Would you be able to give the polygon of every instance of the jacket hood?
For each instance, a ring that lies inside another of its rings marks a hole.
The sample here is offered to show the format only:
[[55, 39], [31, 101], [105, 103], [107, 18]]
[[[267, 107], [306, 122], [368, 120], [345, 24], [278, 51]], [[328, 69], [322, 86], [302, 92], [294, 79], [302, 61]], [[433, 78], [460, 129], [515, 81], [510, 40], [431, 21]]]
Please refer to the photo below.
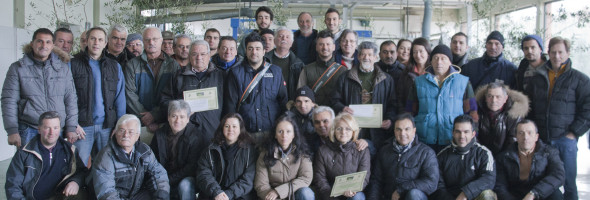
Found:
[[[508, 116], [512, 118], [524, 118], [528, 114], [530, 101], [528, 97], [522, 93], [518, 91], [505, 87], [508, 95], [508, 99], [504, 107], [507, 112]], [[488, 111], [485, 98], [485, 94], [487, 93], [487, 86], [490, 84], [485, 84], [487, 85], [480, 86], [475, 93], [475, 97], [477, 101], [478, 107], [483, 110]]]
[[[67, 64], [70, 60], [70, 55], [66, 52], [57, 47], [54, 47], [52, 50], [52, 54], [54, 54], [62, 61]], [[30, 43], [26, 43], [28, 44], [23, 45], [22, 50], [25, 54], [33, 53], [33, 48], [31, 44]], [[49, 55], [51, 60], [51, 56], [53, 55]]]

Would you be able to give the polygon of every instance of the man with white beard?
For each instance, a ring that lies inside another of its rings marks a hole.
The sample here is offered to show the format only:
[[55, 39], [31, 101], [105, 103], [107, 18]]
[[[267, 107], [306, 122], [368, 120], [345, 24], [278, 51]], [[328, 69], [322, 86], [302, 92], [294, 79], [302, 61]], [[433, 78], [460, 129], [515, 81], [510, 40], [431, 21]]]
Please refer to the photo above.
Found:
[[377, 149], [381, 147], [386, 139], [392, 135], [385, 132], [391, 128], [392, 122], [396, 115], [396, 110], [395, 103], [396, 101], [394, 81], [391, 76], [378, 67], [373, 67], [378, 58], [378, 46], [372, 42], [364, 41], [358, 47], [360, 65], [355, 65], [348, 71], [340, 76], [336, 85], [339, 86], [333, 94], [332, 98], [334, 103], [332, 106], [337, 113], [346, 112], [352, 114], [355, 112], [348, 106], [351, 104], [382, 104], [383, 112], [383, 120], [380, 128], [365, 128], [361, 130], [359, 143], [369, 140], [375, 144], [375, 150], [370, 146], [371, 154], [375, 155]]

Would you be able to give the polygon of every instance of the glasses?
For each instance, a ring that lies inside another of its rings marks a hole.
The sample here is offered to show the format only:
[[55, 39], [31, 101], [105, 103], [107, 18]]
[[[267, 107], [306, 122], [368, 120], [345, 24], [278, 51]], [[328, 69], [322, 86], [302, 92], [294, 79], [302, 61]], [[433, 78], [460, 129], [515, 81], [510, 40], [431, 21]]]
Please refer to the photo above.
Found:
[[352, 132], [353, 130], [354, 129], [347, 127], [348, 128], [338, 127], [334, 130], [341, 132], [345, 131], [348, 132]]
[[119, 129], [116, 133], [120, 135], [125, 135], [127, 133], [131, 135], [134, 135], [138, 133], [139, 132], [137, 132], [134, 130]]

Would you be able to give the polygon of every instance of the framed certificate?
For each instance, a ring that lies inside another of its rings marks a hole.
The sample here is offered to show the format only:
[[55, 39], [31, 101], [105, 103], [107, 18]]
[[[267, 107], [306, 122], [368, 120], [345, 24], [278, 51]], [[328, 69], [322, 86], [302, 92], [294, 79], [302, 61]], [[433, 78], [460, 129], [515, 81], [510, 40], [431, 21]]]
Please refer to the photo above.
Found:
[[184, 99], [190, 106], [192, 112], [200, 112], [210, 110], [215, 110], [219, 108], [218, 101], [217, 87], [211, 87], [209, 88], [200, 89], [184, 91], [183, 93]]
[[362, 172], [358, 172], [339, 176], [336, 177], [332, 189], [330, 196], [331, 197], [335, 197], [343, 195], [346, 191], [358, 192], [363, 190], [364, 180], [366, 176], [367, 172], [368, 171], [360, 171]]
[[353, 110], [353, 116], [361, 128], [380, 128], [383, 120], [383, 108], [382, 104], [352, 104], [348, 106]]

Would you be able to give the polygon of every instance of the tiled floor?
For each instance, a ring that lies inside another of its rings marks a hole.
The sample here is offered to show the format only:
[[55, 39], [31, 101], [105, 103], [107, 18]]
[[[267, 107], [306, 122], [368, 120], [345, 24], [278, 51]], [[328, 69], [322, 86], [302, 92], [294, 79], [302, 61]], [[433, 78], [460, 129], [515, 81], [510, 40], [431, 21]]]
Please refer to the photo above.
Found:
[[[577, 183], [579, 194], [579, 199], [590, 199], [590, 151], [588, 143], [588, 133], [579, 139], [578, 148], [579, 148], [578, 155], [578, 170]], [[5, 191], [4, 187], [6, 179], [6, 172], [8, 167], [10, 163], [10, 159], [0, 161], [0, 199], [6, 199]]]

